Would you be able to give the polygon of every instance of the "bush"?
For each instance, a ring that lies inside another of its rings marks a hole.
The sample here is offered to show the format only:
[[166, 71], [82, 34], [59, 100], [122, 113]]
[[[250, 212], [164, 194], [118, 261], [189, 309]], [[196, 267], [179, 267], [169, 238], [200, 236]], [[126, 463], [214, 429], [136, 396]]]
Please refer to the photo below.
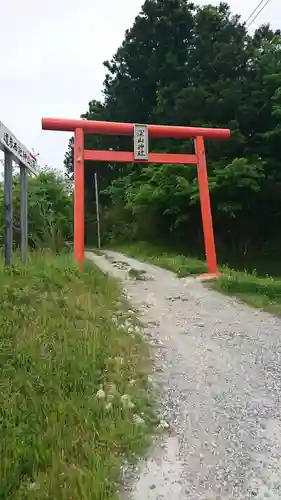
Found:
[[[66, 241], [73, 241], [73, 200], [72, 189], [64, 177], [54, 172], [45, 171], [40, 173], [37, 177], [29, 177], [28, 182], [28, 237], [30, 246], [39, 248], [46, 247], [58, 251], [64, 247]], [[15, 246], [19, 248], [20, 242], [20, 180], [19, 175], [15, 175], [13, 181], [13, 218], [14, 238]], [[1, 225], [0, 238], [1, 245], [3, 242], [3, 211], [1, 211], [0, 218]], [[3, 207], [4, 200], [3, 185], [0, 185], [0, 203]]]

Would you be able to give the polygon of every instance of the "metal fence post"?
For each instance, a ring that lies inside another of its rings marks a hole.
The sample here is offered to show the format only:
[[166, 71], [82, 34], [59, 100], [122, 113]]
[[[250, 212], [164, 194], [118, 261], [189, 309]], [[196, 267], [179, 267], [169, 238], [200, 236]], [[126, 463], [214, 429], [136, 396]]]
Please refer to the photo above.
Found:
[[21, 259], [24, 264], [27, 260], [28, 238], [28, 214], [27, 191], [27, 171], [26, 167], [22, 164], [20, 164], [20, 230], [21, 246], [20, 244], [21, 250]]
[[4, 165], [4, 257], [6, 265], [10, 265], [12, 260], [13, 240], [13, 219], [12, 196], [13, 170], [13, 155], [9, 152], [5, 150]]

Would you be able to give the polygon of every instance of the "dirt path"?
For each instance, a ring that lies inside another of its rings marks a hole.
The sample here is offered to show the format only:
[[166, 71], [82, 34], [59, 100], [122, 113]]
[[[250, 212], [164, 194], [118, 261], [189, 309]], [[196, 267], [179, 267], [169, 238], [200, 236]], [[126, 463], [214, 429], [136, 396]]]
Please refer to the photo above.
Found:
[[155, 379], [163, 388], [163, 413], [172, 428], [170, 434], [148, 460], [140, 464], [137, 478], [129, 496], [133, 500], [269, 500], [281, 500], [281, 492], [281, 320], [262, 312], [254, 310], [235, 301], [207, 289], [196, 278], [179, 279], [169, 272], [151, 265], [144, 264], [116, 253], [108, 252], [106, 257], [87, 254], [99, 267], [120, 279], [131, 301], [140, 311], [140, 318], [146, 323], [155, 354]]

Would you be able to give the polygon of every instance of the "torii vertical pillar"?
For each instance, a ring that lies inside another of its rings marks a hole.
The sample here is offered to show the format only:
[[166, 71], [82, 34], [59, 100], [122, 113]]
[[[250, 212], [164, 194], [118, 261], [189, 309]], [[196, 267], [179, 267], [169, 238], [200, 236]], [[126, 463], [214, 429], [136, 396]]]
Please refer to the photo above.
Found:
[[206, 259], [208, 268], [208, 273], [210, 278], [218, 275], [218, 269], [215, 244], [214, 234], [211, 209], [210, 197], [205, 150], [204, 139], [201, 135], [195, 138], [195, 150], [197, 158], [197, 166], [198, 184], [200, 197], [200, 201], [202, 220]]

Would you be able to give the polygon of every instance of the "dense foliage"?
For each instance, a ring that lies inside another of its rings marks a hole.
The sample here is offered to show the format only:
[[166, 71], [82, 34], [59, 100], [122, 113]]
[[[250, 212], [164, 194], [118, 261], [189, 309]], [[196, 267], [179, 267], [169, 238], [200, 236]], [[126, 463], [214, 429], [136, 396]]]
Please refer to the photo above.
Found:
[[[32, 248], [39, 247], [47, 247], [55, 250], [59, 250], [64, 246], [66, 241], [72, 241], [73, 237], [73, 204], [72, 187], [68, 181], [61, 175], [55, 172], [47, 171], [41, 171], [37, 177], [28, 177], [28, 222], [29, 244]], [[19, 175], [14, 175], [13, 184], [13, 228], [15, 247], [20, 246], [20, 180]], [[4, 206], [4, 201], [3, 184], [0, 184], [0, 204]], [[3, 244], [3, 212], [1, 212], [1, 221], [0, 244]]]
[[[184, 0], [146, 0], [132, 27], [126, 31], [124, 40], [111, 61], [104, 62], [107, 72], [104, 84], [104, 102], [90, 101], [87, 112], [81, 116], [88, 119], [186, 125], [231, 127], [232, 139], [225, 143], [207, 143], [208, 169], [216, 238], [219, 247], [240, 255], [249, 255], [257, 248], [265, 254], [272, 254], [280, 248], [279, 229], [281, 225], [281, 39], [279, 31], [272, 31], [269, 26], [262, 26], [251, 36], [238, 16], [232, 14], [228, 5], [222, 2], [217, 8], [209, 5], [199, 7]], [[196, 171], [195, 167], [172, 165], [117, 165], [93, 164], [86, 167], [87, 214], [90, 220], [94, 210], [93, 172], [98, 171], [102, 191], [101, 202], [103, 209], [103, 238], [138, 238], [147, 239], [156, 238], [197, 248], [202, 242], [202, 231]], [[86, 137], [86, 146], [92, 148], [132, 149], [132, 142], [128, 137]], [[189, 151], [192, 146], [188, 141], [153, 140], [149, 146], [155, 151], [180, 152]], [[68, 172], [73, 171], [71, 143], [65, 161]]]

